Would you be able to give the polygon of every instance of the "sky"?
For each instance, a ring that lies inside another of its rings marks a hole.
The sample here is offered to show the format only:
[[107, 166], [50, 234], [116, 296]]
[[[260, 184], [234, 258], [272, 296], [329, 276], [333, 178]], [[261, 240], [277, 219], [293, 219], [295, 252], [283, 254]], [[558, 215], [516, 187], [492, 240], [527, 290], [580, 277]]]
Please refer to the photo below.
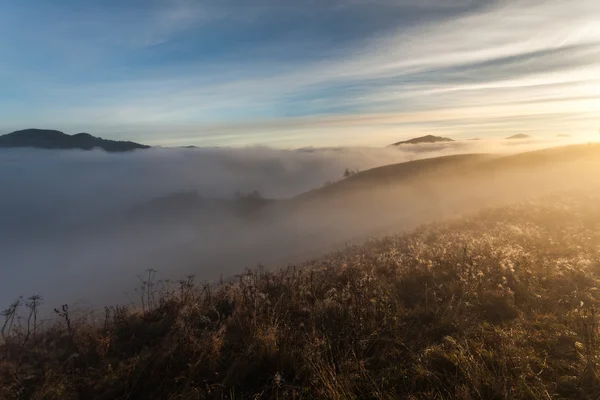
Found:
[[558, 134], [597, 135], [600, 127], [600, 3], [596, 0], [323, 0], [0, 0], [0, 134], [31, 127], [57, 129], [73, 134], [82, 131], [107, 138], [133, 140], [153, 145], [243, 146], [262, 145], [284, 148], [311, 146], [380, 146], [427, 133], [463, 139], [478, 137], [502, 137], [522, 133], [538, 137], [554, 137]]

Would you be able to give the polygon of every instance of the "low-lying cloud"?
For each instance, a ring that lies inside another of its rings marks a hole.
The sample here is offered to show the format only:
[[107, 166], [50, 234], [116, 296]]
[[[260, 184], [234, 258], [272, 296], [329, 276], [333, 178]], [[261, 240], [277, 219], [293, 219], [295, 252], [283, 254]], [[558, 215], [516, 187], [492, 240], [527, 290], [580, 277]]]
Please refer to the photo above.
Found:
[[[315, 250], [326, 251], [344, 241], [344, 233], [360, 234], [360, 227], [347, 228], [322, 219], [316, 223], [308, 214], [287, 216], [273, 223], [254, 224], [231, 219], [203, 224], [202, 220], [149, 222], [145, 224], [129, 224], [120, 218], [128, 209], [160, 197], [184, 191], [196, 191], [200, 196], [217, 199], [233, 197], [235, 192], [259, 191], [264, 197], [276, 199], [289, 198], [341, 178], [345, 169], [360, 170], [427, 157], [463, 153], [516, 152], [576, 142], [569, 137], [551, 140], [528, 140], [508, 141], [478, 140], [424, 145], [381, 148], [309, 148], [285, 150], [258, 147], [241, 149], [219, 148], [159, 148], [123, 154], [110, 154], [100, 151], [49, 151], [29, 149], [0, 149], [0, 264], [4, 273], [0, 286], [0, 304], [7, 304], [20, 295], [41, 294], [51, 306], [80, 299], [96, 304], [107, 300], [124, 301], [123, 292], [133, 293], [137, 275], [147, 268], [157, 268], [162, 278], [180, 278], [187, 274], [195, 274], [198, 279], [215, 279], [221, 275], [228, 277], [263, 262], [270, 268], [288, 260], [305, 260], [317, 255]], [[320, 227], [320, 237], [309, 233], [308, 226]], [[108, 227], [97, 231], [92, 228], [100, 220]], [[365, 232], [371, 226], [364, 222]], [[404, 204], [405, 209], [410, 211], [410, 204]]]

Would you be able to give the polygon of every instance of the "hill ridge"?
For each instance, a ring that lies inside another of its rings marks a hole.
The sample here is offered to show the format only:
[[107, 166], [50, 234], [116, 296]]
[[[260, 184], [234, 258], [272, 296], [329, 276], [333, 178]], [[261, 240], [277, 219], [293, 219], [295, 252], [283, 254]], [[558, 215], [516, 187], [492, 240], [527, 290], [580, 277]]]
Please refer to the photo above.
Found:
[[147, 149], [151, 147], [149, 146], [130, 141], [118, 141], [100, 138], [84, 132], [78, 133], [73, 135], [69, 135], [61, 131], [48, 129], [28, 128], [30, 129], [19, 130], [0, 136], [0, 148], [26, 148], [49, 149], [72, 149], [91, 150], [97, 148], [101, 149], [107, 152], [127, 152], [140, 149]]
[[420, 144], [429, 143], [452, 142], [455, 140], [445, 137], [430, 135], [426, 135], [424, 136], [418, 137], [407, 140], [394, 143], [390, 146], [397, 146], [407, 144]]

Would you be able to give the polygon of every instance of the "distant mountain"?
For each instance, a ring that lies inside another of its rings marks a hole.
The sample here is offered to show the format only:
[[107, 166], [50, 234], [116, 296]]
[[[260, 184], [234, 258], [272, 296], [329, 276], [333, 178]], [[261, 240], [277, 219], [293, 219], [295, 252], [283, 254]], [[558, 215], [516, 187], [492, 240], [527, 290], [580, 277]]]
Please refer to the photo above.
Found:
[[510, 140], [515, 139], [526, 139], [530, 138], [530, 136], [525, 134], [518, 134], [511, 136], [504, 139]]
[[449, 138], [431, 135], [427, 135], [425, 136], [419, 137], [404, 141], [398, 142], [393, 144], [393, 146], [396, 146], [406, 144], [414, 144], [431, 143], [448, 142], [452, 142], [455, 141]]
[[571, 138], [572, 136], [568, 134], [558, 134], [557, 137], [562, 138]]
[[69, 135], [59, 131], [54, 130], [36, 129], [27, 129], [14, 132], [0, 136], [0, 148], [28, 148], [51, 149], [75, 149], [90, 150], [96, 148], [102, 149], [108, 152], [126, 152], [138, 149], [146, 149], [151, 147], [130, 141], [118, 141], [108, 140], [93, 136], [87, 133], [80, 133], [73, 135]]

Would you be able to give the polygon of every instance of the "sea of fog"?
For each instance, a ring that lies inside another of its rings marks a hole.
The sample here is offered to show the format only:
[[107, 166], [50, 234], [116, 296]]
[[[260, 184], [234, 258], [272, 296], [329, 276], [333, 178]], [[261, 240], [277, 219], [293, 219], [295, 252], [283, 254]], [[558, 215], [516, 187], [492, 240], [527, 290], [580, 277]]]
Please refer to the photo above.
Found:
[[[359, 170], [424, 158], [463, 153], [513, 153], [573, 143], [577, 139], [559, 138], [551, 140], [485, 140], [380, 148], [308, 148], [285, 150], [262, 147], [238, 148], [161, 148], [118, 154], [95, 151], [68, 151], [24, 149], [0, 149], [0, 267], [0, 308], [21, 296], [40, 294], [49, 309], [65, 303], [94, 307], [110, 302], [135, 302], [138, 279], [149, 268], [157, 269], [159, 278], [177, 279], [192, 274], [199, 280], [213, 280], [234, 275], [259, 264], [272, 268], [291, 262], [307, 260], [339, 247], [350, 238], [372, 233], [378, 219], [387, 218], [381, 213], [328, 221], [326, 212], [280, 215], [273, 221], [254, 222], [232, 218], [197, 218], [130, 223], [122, 216], [133, 207], [177, 192], [194, 191], [201, 196], [213, 198], [232, 198], [236, 192], [258, 191], [264, 198], [285, 199], [341, 179], [345, 169]], [[399, 222], [398, 231], [431, 219], [436, 210], [418, 210], [419, 201], [403, 203], [401, 209], [406, 215], [406, 227]], [[388, 215], [396, 213], [395, 209], [384, 210]]]

